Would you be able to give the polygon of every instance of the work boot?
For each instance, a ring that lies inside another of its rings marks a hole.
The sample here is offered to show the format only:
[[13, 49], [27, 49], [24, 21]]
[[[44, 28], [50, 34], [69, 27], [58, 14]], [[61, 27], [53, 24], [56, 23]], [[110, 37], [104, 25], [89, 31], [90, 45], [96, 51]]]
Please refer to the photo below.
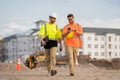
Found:
[[70, 73], [70, 76], [74, 76], [74, 73]]
[[57, 73], [57, 71], [55, 70], [51, 70], [51, 76], [55, 76]]

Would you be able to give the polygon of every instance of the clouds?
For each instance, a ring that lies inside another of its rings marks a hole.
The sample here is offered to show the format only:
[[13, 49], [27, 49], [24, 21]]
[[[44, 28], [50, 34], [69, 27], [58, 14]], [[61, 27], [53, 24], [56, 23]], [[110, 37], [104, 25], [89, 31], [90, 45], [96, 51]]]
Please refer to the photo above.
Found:
[[0, 24], [0, 34], [5, 36], [11, 34], [23, 32], [31, 28], [32, 24], [33, 23], [37, 20], [41, 19], [47, 21], [45, 20], [49, 20], [48, 17], [49, 13], [54, 11], [59, 15], [57, 19], [58, 26], [59, 24], [61, 28], [67, 23], [66, 16], [67, 14], [72, 13], [75, 15], [75, 19], [78, 19], [75, 21], [82, 23], [83, 26], [86, 27], [97, 27], [116, 28], [120, 28], [120, 0], [91, 0], [93, 1], [87, 0], [19, 0], [14, 0], [10, 1], [4, 0], [0, 2], [0, 9], [1, 13], [0, 18], [1, 19]]
[[13, 21], [14, 22], [7, 23], [9, 24], [1, 25], [0, 27], [1, 31], [0, 29], [0, 34], [3, 36], [7, 36], [18, 33], [21, 33], [31, 28], [33, 27], [31, 27], [18, 24], [17, 23]]
[[112, 19], [106, 20], [96, 19], [89, 21], [85, 20], [87, 21], [83, 20], [85, 21], [81, 21], [84, 27], [93, 27], [106, 28], [116, 28], [120, 29], [120, 18], [115, 18], [117, 19]]
[[[80, 22], [83, 27], [91, 27], [106, 28], [115, 28], [120, 29], [120, 18], [114, 18], [116, 19], [104, 20], [100, 19], [88, 20], [81, 20]], [[14, 22], [11, 22], [7, 24], [0, 26], [0, 35], [5, 37], [10, 35], [24, 32], [32, 28], [35, 28], [35, 26], [30, 25], [32, 26], [27, 26], [21, 25], [13, 21]], [[66, 23], [64, 22], [58, 21], [57, 24], [59, 24], [62, 29], [65, 24], [66, 26]]]

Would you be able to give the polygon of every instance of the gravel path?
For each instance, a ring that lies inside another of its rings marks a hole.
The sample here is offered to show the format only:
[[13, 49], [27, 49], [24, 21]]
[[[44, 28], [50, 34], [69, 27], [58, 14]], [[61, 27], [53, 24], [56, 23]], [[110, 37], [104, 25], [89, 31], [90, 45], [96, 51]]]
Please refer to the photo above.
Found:
[[[71, 77], [70, 75], [69, 77], [69, 70], [68, 66], [56, 67], [56, 68], [58, 72], [56, 76], [49, 76], [48, 77], [47, 72], [45, 68], [33, 69], [32, 70], [27, 68], [26, 66], [22, 65], [22, 69], [20, 71], [16, 71], [15, 68], [15, 64], [4, 64], [4, 65], [3, 64], [0, 68], [0, 80], [120, 80], [120, 70], [109, 70], [102, 68], [95, 67], [94, 65], [90, 64], [80, 65], [76, 67], [76, 72], [75, 76]], [[2, 66], [5, 66], [6, 67], [2, 68], [4, 67]], [[5, 65], [8, 65], [6, 66]]]

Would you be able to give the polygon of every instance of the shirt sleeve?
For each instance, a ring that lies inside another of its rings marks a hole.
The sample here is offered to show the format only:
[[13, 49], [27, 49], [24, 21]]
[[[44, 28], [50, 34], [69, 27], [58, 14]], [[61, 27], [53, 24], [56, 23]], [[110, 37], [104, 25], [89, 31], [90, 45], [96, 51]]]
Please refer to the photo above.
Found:
[[45, 28], [43, 23], [40, 27], [39, 34], [39, 36], [41, 36], [45, 37]]
[[66, 34], [67, 30], [66, 26], [65, 25], [62, 31], [62, 35]]
[[58, 26], [56, 37], [59, 38], [57, 39], [62, 38], [62, 34], [60, 28]]
[[81, 25], [80, 24], [76, 24], [78, 25], [77, 33], [78, 32], [82, 35], [83, 34], [83, 30]]

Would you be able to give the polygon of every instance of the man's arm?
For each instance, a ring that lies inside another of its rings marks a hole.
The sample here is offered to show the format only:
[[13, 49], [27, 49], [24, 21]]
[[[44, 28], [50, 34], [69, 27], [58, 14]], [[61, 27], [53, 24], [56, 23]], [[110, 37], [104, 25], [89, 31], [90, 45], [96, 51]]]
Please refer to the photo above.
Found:
[[40, 40], [43, 46], [47, 44], [46, 43], [43, 39], [43, 37], [44, 36], [40, 35]]
[[60, 45], [60, 51], [62, 51], [62, 38], [59, 38], [58, 41]]
[[76, 32], [78, 35], [82, 36], [83, 34], [83, 30], [80, 24], [77, 23], [77, 29], [72, 31]]
[[45, 31], [44, 24], [42, 24], [42, 25], [39, 32], [40, 42], [41, 40], [42, 45], [46, 45], [46, 43], [43, 39], [44, 37], [43, 36], [45, 35]]
[[78, 35], [82, 36], [83, 35], [83, 31], [81, 31], [75, 30], [74, 33], [75, 31]]

